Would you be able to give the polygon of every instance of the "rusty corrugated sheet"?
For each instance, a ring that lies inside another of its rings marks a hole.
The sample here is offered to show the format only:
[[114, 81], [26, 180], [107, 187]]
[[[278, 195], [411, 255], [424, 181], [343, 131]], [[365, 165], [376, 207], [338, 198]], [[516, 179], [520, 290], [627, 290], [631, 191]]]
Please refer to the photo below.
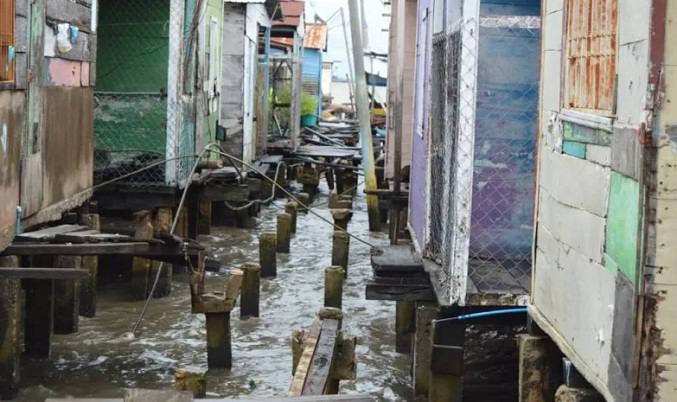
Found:
[[93, 158], [93, 89], [77, 87], [50, 87], [45, 89], [45, 109], [44, 118], [46, 122], [43, 153], [44, 163], [44, 196], [43, 207], [62, 201], [87, 189], [92, 186]]
[[[326, 51], [328, 34], [328, 28], [326, 24], [318, 24], [306, 23], [306, 35], [304, 41], [304, 47]], [[271, 41], [288, 46], [293, 46], [293, 38], [273, 38]]]
[[565, 86], [567, 97], [567, 107], [574, 109], [602, 114], [608, 114], [612, 113], [614, 85], [616, 69], [617, 19], [617, 0], [568, 0], [567, 48], [568, 70]]
[[303, 14], [305, 5], [304, 1], [281, 1], [280, 6], [283, 16], [283, 21], [274, 21], [273, 24], [275, 26], [298, 26], [301, 22], [301, 18]]

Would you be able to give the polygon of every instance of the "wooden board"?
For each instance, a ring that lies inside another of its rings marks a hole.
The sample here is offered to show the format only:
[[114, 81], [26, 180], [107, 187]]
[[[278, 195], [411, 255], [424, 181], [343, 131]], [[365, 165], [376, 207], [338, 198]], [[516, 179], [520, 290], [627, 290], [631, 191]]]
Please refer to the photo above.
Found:
[[97, 230], [87, 230], [85, 231], [80, 231], [57, 235], [55, 236], [54, 241], [61, 243], [92, 243], [111, 242], [115, 243], [124, 242], [133, 242], [134, 238], [130, 236], [120, 235], [121, 234], [102, 233]]
[[321, 334], [309, 369], [305, 384], [303, 388], [302, 395], [322, 395], [329, 381], [331, 371], [335, 358], [339, 325], [338, 320], [324, 319], [322, 325]]
[[366, 299], [369, 300], [406, 301], [437, 301], [437, 299], [433, 287], [430, 285], [417, 285], [395, 284], [384, 284], [373, 281], [368, 281], [366, 287]]
[[11, 278], [30, 279], [71, 279], [75, 280], [80, 279], [86, 279], [90, 276], [88, 270], [72, 268], [32, 268], [0, 268], [0, 278], [5, 279]]
[[313, 323], [313, 325], [304, 343], [304, 348], [293, 378], [289, 394], [289, 396], [301, 396], [303, 391], [309, 370], [322, 329], [322, 324], [321, 320], [317, 319]]
[[0, 254], [3, 255], [101, 255], [135, 255], [149, 251], [149, 243], [133, 242], [135, 243], [116, 243], [98, 244], [94, 243], [78, 244], [48, 244], [15, 243], [10, 245]]
[[58, 235], [62, 235], [67, 233], [85, 230], [89, 230], [87, 226], [79, 225], [61, 225], [52, 227], [32, 232], [21, 233], [15, 237], [15, 242], [26, 242], [47, 241], [51, 241]]

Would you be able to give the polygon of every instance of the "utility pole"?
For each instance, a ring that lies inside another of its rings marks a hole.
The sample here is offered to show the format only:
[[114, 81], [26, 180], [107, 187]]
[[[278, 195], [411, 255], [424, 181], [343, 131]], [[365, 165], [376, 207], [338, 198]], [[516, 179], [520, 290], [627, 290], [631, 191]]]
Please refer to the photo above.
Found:
[[370, 50], [369, 44], [368, 27], [366, 18], [365, 7], [365, 0], [360, 0], [361, 13], [361, 17], [362, 39], [362, 46], [365, 52]]
[[351, 53], [350, 48], [350, 43], [348, 37], [346, 26], [346, 21], [343, 9], [341, 6], [340, 11], [341, 17], [345, 43], [347, 56], [349, 75], [350, 73], [349, 86], [351, 108], [355, 113], [355, 100], [353, 96], [354, 90], [354, 86], [355, 80], [353, 74], [353, 65]]
[[348, 0], [351, 25], [351, 29], [355, 70], [355, 90], [360, 131], [360, 140], [362, 151], [362, 164], [365, 176], [365, 187], [367, 191], [367, 202], [370, 231], [380, 231], [381, 222], [379, 218], [378, 197], [375, 195], [370, 195], [368, 191], [377, 191], [377, 186], [371, 129], [368, 101], [368, 93], [364, 63], [364, 51], [361, 38], [360, 29], [360, 15], [357, 2], [359, 0]]

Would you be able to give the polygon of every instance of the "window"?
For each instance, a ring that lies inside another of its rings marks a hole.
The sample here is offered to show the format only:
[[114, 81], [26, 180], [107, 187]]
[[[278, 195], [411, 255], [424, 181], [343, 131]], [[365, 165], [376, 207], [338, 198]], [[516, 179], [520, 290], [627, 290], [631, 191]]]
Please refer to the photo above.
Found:
[[565, 107], [571, 109], [587, 113], [608, 116], [612, 114], [616, 69], [617, 29], [617, 6], [618, 0], [568, 0], [566, 55], [567, 59], [565, 80], [566, 102]]
[[0, 0], [0, 83], [8, 83], [14, 81], [14, 59], [13, 55], [14, 49], [14, 20], [15, 16], [14, 7], [14, 0]]

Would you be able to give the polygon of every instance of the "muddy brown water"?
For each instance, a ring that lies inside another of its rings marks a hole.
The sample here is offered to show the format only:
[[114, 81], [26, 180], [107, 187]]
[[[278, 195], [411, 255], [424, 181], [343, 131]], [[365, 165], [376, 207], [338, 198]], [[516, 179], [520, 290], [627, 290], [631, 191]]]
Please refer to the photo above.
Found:
[[[97, 316], [92, 319], [80, 318], [80, 332], [71, 335], [54, 336], [51, 360], [22, 360], [20, 401], [43, 401], [48, 397], [121, 397], [125, 387], [167, 389], [172, 386], [175, 369], [188, 365], [206, 367], [205, 316], [190, 314], [190, 297], [187, 276], [174, 276], [172, 296], [162, 299], [153, 299], [135, 338], [126, 338], [143, 306], [143, 302], [127, 302], [124, 285], [117, 284], [100, 287]], [[237, 306], [232, 314], [233, 370], [210, 371], [207, 382], [209, 396], [231, 397], [284, 396], [290, 387], [292, 358], [290, 338], [292, 329], [308, 329], [323, 302], [323, 271], [331, 262], [332, 227], [311, 214], [299, 214], [297, 234], [292, 239], [291, 254], [278, 256], [278, 278], [261, 280], [261, 318], [240, 320]], [[356, 381], [341, 381], [341, 393], [368, 393], [380, 402], [411, 401], [410, 357], [395, 353], [394, 316], [395, 302], [366, 301], [364, 297], [364, 285], [371, 274], [369, 246], [351, 239], [349, 273], [344, 292], [344, 329], [358, 338]], [[516, 401], [516, 351], [513, 331], [469, 329], [469, 348], [466, 353], [467, 366], [474, 374], [468, 379], [464, 401]], [[240, 267], [244, 262], [258, 259], [258, 233], [275, 230], [275, 218], [280, 209], [272, 205], [263, 208], [254, 230], [212, 227], [212, 235], [199, 238], [213, 257], [220, 260], [225, 268], [220, 273], [210, 274], [206, 281], [207, 289], [224, 287], [227, 269]], [[369, 234], [365, 200], [358, 194], [349, 231], [375, 245], [388, 244], [387, 234]], [[324, 187], [313, 204], [317, 213], [331, 221], [331, 215], [326, 205], [326, 191]]]

